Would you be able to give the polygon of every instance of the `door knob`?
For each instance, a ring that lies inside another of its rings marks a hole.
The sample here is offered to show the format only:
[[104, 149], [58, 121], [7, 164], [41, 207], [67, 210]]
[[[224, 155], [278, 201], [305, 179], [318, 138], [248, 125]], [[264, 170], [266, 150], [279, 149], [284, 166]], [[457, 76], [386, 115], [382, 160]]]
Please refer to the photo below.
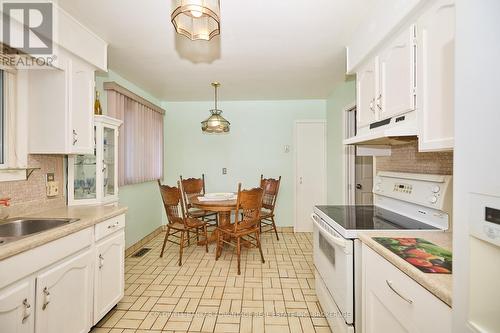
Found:
[[362, 188], [362, 184], [356, 184], [356, 189], [361, 190]]

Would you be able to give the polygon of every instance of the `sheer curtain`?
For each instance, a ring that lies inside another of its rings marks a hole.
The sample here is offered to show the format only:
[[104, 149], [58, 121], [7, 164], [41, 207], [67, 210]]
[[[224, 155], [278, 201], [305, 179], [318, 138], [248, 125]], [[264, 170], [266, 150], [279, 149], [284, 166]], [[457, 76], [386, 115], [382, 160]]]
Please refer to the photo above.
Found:
[[[111, 85], [104, 86], [107, 91], [107, 101], [108, 115], [115, 118], [122, 120], [123, 124], [120, 129], [119, 142], [118, 171], [119, 186], [139, 183], [161, 179], [163, 175], [163, 123], [164, 115], [163, 110], [156, 106], [152, 105], [127, 90], [113, 89], [108, 89]], [[118, 88], [126, 89], [115, 84]]]

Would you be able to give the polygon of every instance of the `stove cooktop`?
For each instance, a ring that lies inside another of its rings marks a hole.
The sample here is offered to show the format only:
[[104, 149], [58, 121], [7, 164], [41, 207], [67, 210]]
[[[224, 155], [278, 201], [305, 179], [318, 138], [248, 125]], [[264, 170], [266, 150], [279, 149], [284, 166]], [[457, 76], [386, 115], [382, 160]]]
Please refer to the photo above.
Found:
[[[437, 230], [439, 229], [419, 221], [373, 205], [363, 205], [351, 206], [341, 205], [337, 206], [331, 205], [326, 206], [316, 206], [322, 213], [328, 217], [345, 230]], [[333, 221], [326, 221], [325, 222], [330, 223]]]

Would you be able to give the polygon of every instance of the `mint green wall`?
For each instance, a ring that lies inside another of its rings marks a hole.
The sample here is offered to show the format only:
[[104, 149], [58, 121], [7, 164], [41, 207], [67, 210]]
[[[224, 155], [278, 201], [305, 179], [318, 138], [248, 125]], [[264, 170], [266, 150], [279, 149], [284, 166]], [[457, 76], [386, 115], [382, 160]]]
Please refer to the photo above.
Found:
[[[126, 247], [132, 245], [154, 230], [162, 224], [162, 212], [163, 208], [156, 181], [140, 184], [124, 186], [119, 189], [120, 204], [128, 207], [128, 211], [126, 217], [126, 227], [125, 231]], [[106, 95], [103, 90], [103, 82], [114, 81], [140, 96], [158, 105], [162, 104], [159, 100], [142, 89], [123, 78], [113, 71], [106, 73], [96, 75], [96, 89], [100, 92], [103, 111], [105, 114], [107, 110], [107, 102]]]
[[[102, 88], [103, 82], [114, 81], [156, 104], [161, 105], [167, 110], [165, 118], [165, 162], [164, 181], [169, 184], [175, 184], [180, 174], [186, 177], [198, 176], [205, 172], [208, 191], [235, 191], [239, 180], [246, 187], [256, 187], [261, 173], [271, 177], [283, 176], [276, 213], [278, 226], [293, 226], [293, 132], [295, 121], [303, 119], [327, 119], [328, 143], [328, 203], [343, 203], [342, 178], [342, 109], [355, 100], [355, 82], [351, 80], [338, 85], [328, 100], [249, 101], [224, 101], [219, 103], [224, 115], [231, 123], [231, 132], [227, 135], [209, 135], [201, 133], [200, 122], [209, 116], [208, 110], [213, 107], [213, 101], [199, 102], [162, 102], [147, 92], [112, 71], [96, 75], [96, 89], [101, 92], [101, 102], [106, 113], [106, 95]], [[166, 221], [156, 183], [149, 183], [120, 187], [120, 203], [129, 207], [127, 215], [126, 243], [129, 247]], [[290, 153], [284, 152], [284, 145], [290, 145]], [[222, 175], [222, 167], [228, 168], [228, 175]]]
[[326, 102], [327, 132], [327, 182], [328, 186], [327, 195], [327, 200], [328, 204], [344, 204], [343, 177], [343, 153], [344, 155], [342, 140], [343, 142], [343, 112], [346, 106], [353, 104], [355, 101], [355, 79], [350, 79], [336, 86], [336, 87]]
[[[261, 173], [269, 177], [283, 176], [276, 211], [278, 226], [293, 226], [293, 133], [295, 121], [302, 119], [325, 119], [326, 100], [294, 100], [292, 101], [229, 101], [220, 103], [220, 108], [224, 111], [222, 115], [231, 122], [231, 133], [224, 135], [203, 134], [200, 127], [200, 122], [209, 116], [209, 111], [213, 106], [213, 101], [201, 102], [167, 102], [162, 105], [167, 109], [165, 121], [165, 182], [172, 185], [178, 180], [180, 173], [185, 177], [195, 177], [205, 173], [207, 191], [213, 192], [225, 191], [236, 191], [238, 182], [242, 182], [245, 188], [258, 186]], [[290, 152], [284, 153], [284, 145], [290, 145]], [[222, 175], [222, 167], [229, 169], [227, 175]]]

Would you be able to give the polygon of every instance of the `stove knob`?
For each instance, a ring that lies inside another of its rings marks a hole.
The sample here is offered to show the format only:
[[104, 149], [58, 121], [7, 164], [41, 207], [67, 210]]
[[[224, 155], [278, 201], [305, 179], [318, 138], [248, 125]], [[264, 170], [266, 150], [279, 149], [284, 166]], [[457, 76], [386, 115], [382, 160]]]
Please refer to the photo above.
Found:
[[440, 191], [440, 187], [437, 185], [433, 187], [432, 190], [433, 193], [438, 193]]
[[437, 200], [438, 200], [436, 196], [432, 196], [429, 198], [429, 202], [433, 204], [437, 202]]

